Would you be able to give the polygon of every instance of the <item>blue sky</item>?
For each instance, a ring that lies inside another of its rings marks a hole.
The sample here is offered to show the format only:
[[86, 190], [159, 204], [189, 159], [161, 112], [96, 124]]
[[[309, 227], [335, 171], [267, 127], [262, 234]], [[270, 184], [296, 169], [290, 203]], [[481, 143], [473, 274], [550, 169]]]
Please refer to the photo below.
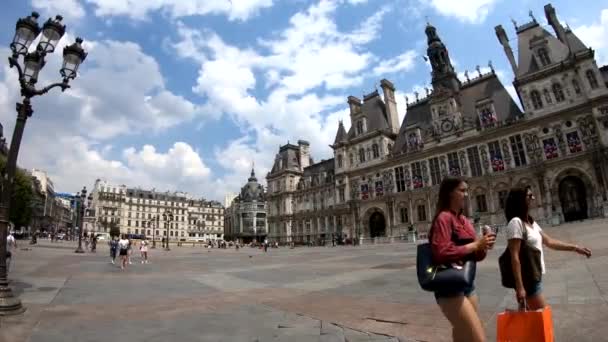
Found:
[[[545, 23], [543, 7], [546, 2], [526, 0], [387, 0], [166, 0], [150, 1], [128, 0], [7, 0], [1, 12], [0, 53], [7, 57], [16, 19], [37, 10], [44, 21], [49, 15], [62, 14], [68, 30], [60, 45], [71, 43], [77, 35], [84, 38], [89, 55], [71, 89], [62, 94], [58, 91], [34, 100], [34, 115], [28, 122], [19, 160], [21, 167], [46, 169], [60, 191], [73, 192], [100, 177], [116, 184], [188, 192], [196, 196], [221, 200], [226, 192], [235, 192], [245, 183], [253, 162], [260, 179], [265, 177], [281, 144], [304, 139], [310, 141], [315, 161], [331, 157], [331, 145], [340, 119], [350, 126], [345, 98], [350, 95], [361, 96], [374, 90], [383, 77], [390, 80], [397, 86], [400, 116], [405, 115], [405, 95], [412, 99], [414, 90], [423, 93], [430, 80], [429, 69], [422, 57], [426, 52], [424, 29], [427, 20], [436, 26], [458, 72], [473, 71], [478, 64], [486, 71], [489, 59], [512, 94], [512, 74], [494, 32], [494, 25], [503, 24], [516, 48], [512, 18], [520, 24], [530, 21], [530, 9], [540, 23]], [[597, 50], [598, 63], [608, 63], [608, 1], [552, 1], [560, 19], [571, 27], [585, 43]], [[10, 138], [14, 124], [14, 104], [18, 97], [15, 71], [4, 64], [0, 71], [0, 116], [5, 135]], [[61, 55], [57, 52], [47, 59], [39, 84], [58, 80]]]

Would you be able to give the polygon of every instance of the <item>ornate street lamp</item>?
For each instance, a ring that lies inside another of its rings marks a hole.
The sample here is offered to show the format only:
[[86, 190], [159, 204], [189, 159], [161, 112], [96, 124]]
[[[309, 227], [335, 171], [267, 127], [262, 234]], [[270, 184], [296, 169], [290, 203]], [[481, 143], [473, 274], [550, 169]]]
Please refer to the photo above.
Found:
[[77, 215], [77, 219], [76, 221], [79, 228], [78, 245], [77, 250], [76, 248], [75, 253], [84, 253], [84, 250], [82, 249], [83, 227], [83, 221], [85, 209], [85, 200], [87, 191], [85, 186], [81, 192], [79, 199], [77, 193], [75, 197], [77, 202], [77, 210], [76, 208]]
[[170, 251], [169, 242], [169, 226], [170, 224], [173, 220], [173, 213], [167, 210], [162, 214], [165, 222], [166, 228], [166, 239], [165, 244], [166, 242], [165, 249], [166, 251]]
[[[16, 104], [17, 118], [8, 155], [6, 166], [1, 176], [2, 186], [2, 192], [0, 200], [0, 316], [23, 313], [24, 309], [19, 299], [13, 295], [12, 291], [8, 286], [6, 262], [6, 242], [9, 224], [10, 201], [15, 174], [19, 149], [27, 119], [34, 113], [30, 101], [32, 97], [43, 95], [57, 86], [63, 91], [69, 87], [69, 81], [75, 78], [78, 67], [85, 59], [87, 54], [81, 47], [82, 39], [78, 39], [75, 44], [64, 48], [64, 63], [60, 72], [63, 78], [62, 82], [54, 83], [37, 90], [35, 86], [38, 80], [38, 74], [45, 64], [46, 55], [53, 52], [57, 44], [65, 32], [65, 27], [61, 22], [62, 18], [59, 16], [46, 22], [41, 30], [38, 23], [39, 13], [33, 12], [30, 16], [17, 20], [15, 34], [10, 45], [13, 54], [9, 57], [9, 66], [18, 70], [20, 90], [23, 97], [22, 102]], [[33, 42], [42, 33], [39, 43], [34, 52], [27, 52]], [[20, 56], [23, 56], [22, 66], [20, 62]]]

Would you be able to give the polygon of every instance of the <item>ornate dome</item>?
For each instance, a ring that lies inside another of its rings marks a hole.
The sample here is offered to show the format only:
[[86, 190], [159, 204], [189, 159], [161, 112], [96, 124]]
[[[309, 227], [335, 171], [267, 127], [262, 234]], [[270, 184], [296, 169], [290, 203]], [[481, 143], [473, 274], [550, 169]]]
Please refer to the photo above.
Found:
[[253, 169], [252, 168], [251, 174], [246, 185], [241, 189], [240, 199], [244, 202], [248, 202], [257, 201], [261, 202], [264, 201], [264, 190], [262, 186], [258, 182]]

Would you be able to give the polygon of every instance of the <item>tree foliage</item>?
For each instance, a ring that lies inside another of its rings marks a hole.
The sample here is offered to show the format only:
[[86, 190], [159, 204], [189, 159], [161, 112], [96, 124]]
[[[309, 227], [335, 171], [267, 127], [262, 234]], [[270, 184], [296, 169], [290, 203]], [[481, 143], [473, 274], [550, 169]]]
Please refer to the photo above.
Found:
[[[10, 211], [9, 219], [14, 224], [15, 228], [26, 226], [30, 224], [33, 212], [33, 205], [34, 197], [32, 179], [28, 173], [18, 168], [17, 168], [11, 196]], [[6, 164], [6, 157], [0, 157], [0, 172], [4, 172]]]

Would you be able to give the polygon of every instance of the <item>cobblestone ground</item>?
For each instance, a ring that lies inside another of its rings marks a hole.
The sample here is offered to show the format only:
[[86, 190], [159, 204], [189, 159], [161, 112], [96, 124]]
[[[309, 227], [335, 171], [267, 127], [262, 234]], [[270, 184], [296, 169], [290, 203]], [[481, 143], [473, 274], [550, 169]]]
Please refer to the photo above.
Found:
[[[415, 277], [415, 244], [396, 244], [379, 246], [272, 249], [266, 254], [256, 249], [207, 250], [200, 247], [174, 247], [172, 251], [152, 250], [150, 264], [140, 265], [138, 256], [133, 257], [134, 264], [125, 272], [109, 262], [107, 247], [101, 246], [96, 254], [73, 254], [74, 244], [42, 242], [28, 250], [18, 250], [11, 275], [13, 286], [27, 308], [25, 315], [0, 318], [0, 341], [150, 341], [359, 341], [449, 341], [450, 327], [436, 306], [432, 294], [420, 290]], [[594, 256], [588, 260], [567, 252], [546, 251], [547, 274], [544, 279], [544, 292], [553, 308], [556, 341], [606, 341], [608, 312], [608, 220], [596, 220], [545, 228], [548, 233], [558, 238], [584, 244], [593, 249]], [[504, 248], [504, 241], [500, 241], [490, 257], [478, 266], [477, 290], [480, 296], [480, 314], [485, 325], [489, 341], [495, 340], [495, 315], [507, 308], [516, 308], [513, 292], [500, 287], [496, 258]]]

